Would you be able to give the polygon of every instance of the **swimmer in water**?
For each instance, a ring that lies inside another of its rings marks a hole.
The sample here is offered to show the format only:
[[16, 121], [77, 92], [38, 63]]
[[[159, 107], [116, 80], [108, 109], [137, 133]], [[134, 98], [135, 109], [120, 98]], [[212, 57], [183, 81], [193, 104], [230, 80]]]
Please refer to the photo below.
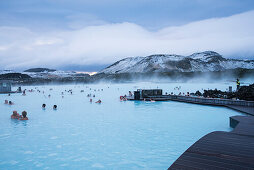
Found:
[[14, 103], [11, 101], [9, 101], [9, 105], [13, 105]]
[[8, 104], [8, 100], [5, 100], [5, 104]]
[[102, 101], [100, 99], [95, 103], [101, 103]]
[[151, 102], [155, 102], [156, 101], [151, 98], [150, 100]]
[[47, 104], [42, 104], [42, 108], [45, 109], [46, 105]]
[[54, 105], [53, 108], [55, 110], [57, 110], [57, 105]]
[[13, 114], [11, 115], [11, 119], [19, 119], [20, 117], [20, 115], [16, 112], [18, 111], [13, 111]]
[[92, 99], [90, 99], [90, 103], [92, 103]]
[[22, 118], [21, 116], [20, 120], [28, 120], [27, 113], [28, 112], [24, 111], [22, 113]]

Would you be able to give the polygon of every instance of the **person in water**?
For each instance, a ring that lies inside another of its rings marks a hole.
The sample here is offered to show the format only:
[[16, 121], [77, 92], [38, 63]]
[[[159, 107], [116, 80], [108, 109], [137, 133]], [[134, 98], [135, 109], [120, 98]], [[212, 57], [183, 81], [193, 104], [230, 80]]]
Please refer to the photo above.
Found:
[[42, 104], [42, 108], [45, 109], [46, 105], [47, 104]]
[[24, 111], [22, 113], [22, 118], [21, 116], [20, 120], [28, 120], [27, 113], [28, 112]]
[[151, 97], [150, 100], [151, 102], [155, 102], [155, 99], [154, 101]]
[[9, 101], [9, 105], [13, 105], [13, 102], [11, 101]]
[[133, 96], [132, 92], [130, 90], [129, 92], [129, 96]]
[[57, 105], [54, 105], [53, 108], [55, 111], [57, 109]]
[[90, 103], [92, 103], [92, 99], [90, 99]]
[[5, 104], [8, 104], [8, 100], [5, 100]]
[[95, 103], [101, 103], [102, 101], [100, 99]]
[[20, 117], [20, 115], [16, 112], [18, 111], [13, 111], [13, 114], [11, 115], [11, 119], [19, 119]]

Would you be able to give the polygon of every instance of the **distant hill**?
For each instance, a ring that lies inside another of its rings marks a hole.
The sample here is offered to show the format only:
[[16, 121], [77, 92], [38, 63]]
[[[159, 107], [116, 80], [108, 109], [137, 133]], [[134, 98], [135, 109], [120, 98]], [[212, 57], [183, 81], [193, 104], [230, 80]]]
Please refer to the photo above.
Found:
[[0, 79], [4, 79], [7, 80], [12, 79], [10, 80], [21, 79], [27, 79], [32, 78], [30, 76], [26, 74], [16, 73], [7, 73], [5, 74], [0, 74]]
[[57, 71], [55, 69], [41, 68], [32, 68], [24, 71], [25, 72], [52, 72]]
[[157, 73], [186, 72], [186, 73], [193, 72], [215, 72], [228, 70], [241, 69], [254, 69], [254, 60], [244, 60], [228, 59], [224, 58], [219, 54], [215, 52], [211, 51], [207, 51], [199, 53], [195, 53], [189, 56], [176, 55], [174, 54], [168, 55], [164, 54], [152, 55], [145, 57], [131, 57], [120, 60], [99, 72], [99, 73], [106, 74], [141, 73]]

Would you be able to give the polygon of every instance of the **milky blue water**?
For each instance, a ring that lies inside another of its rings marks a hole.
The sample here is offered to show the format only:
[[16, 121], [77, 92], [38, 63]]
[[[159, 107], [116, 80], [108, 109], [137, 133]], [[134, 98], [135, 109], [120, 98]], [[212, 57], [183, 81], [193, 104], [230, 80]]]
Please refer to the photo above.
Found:
[[[140, 83], [138, 84], [113, 84], [79, 85], [29, 86], [21, 88], [32, 89], [38, 88], [41, 92], [27, 92], [26, 97], [19, 94], [12, 94], [10, 97], [5, 94], [0, 95], [0, 146], [0, 169], [166, 169], [189, 147], [200, 138], [210, 132], [215, 131], [230, 131], [229, 122], [229, 117], [241, 114], [237, 112], [223, 107], [216, 107], [183, 103], [170, 101], [165, 102], [119, 101], [119, 95], [128, 94], [128, 90], [134, 90], [138, 88], [162, 88], [166, 92], [194, 92], [203, 88], [216, 88], [226, 90], [230, 84], [194, 84], [189, 83], [185, 84], [173, 83]], [[28, 113], [29, 121], [11, 120], [10, 116], [13, 110], [17, 110], [20, 114], [25, 109]], [[15, 104], [10, 106], [3, 104], [5, 99], [13, 101]], [[95, 94], [92, 104], [89, 101], [88, 93]], [[99, 99], [103, 100], [100, 105], [93, 102]], [[47, 105], [45, 111], [40, 107], [44, 103]], [[73, 89], [73, 94], [64, 91], [69, 89]], [[57, 111], [52, 109], [55, 103], [58, 107]], [[177, 86], [181, 86], [181, 90], [173, 90]], [[63, 99], [61, 93], [64, 92]], [[80, 90], [84, 90], [83, 94]], [[47, 97], [50, 93], [51, 97]]]

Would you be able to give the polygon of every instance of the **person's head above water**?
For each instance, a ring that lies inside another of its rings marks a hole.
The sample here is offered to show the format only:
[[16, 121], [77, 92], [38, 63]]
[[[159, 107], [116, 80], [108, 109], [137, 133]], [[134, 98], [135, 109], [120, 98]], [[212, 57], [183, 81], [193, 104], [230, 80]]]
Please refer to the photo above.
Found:
[[27, 114], [26, 110], [25, 112], [24, 110], [22, 113], [23, 118], [26, 118]]
[[46, 106], [46, 104], [42, 104], [42, 107], [45, 108]]
[[57, 109], [57, 105], [55, 105], [54, 104], [53, 109]]
[[9, 102], [10, 106], [12, 103], [10, 100]]
[[13, 116], [17, 116], [17, 114], [18, 116], [17, 111], [13, 111]]

